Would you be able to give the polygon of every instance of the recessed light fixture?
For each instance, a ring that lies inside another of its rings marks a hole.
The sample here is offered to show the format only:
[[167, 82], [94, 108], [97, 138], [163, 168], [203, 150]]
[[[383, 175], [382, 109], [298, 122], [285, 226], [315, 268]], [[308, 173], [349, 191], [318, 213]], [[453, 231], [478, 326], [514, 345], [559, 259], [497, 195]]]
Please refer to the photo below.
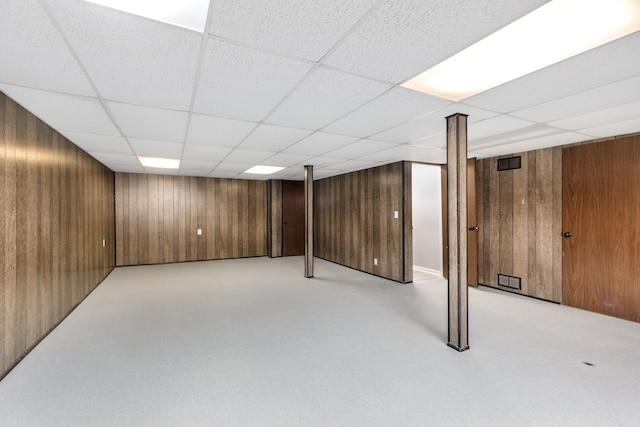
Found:
[[140, 16], [186, 28], [194, 30], [202, 33], [206, 24], [206, 19], [208, 11], [209, 0], [86, 0], [86, 1]]
[[251, 174], [261, 174], [266, 175], [274, 173], [279, 171], [285, 169], [284, 167], [273, 166], [257, 165], [245, 171], [244, 173]]
[[171, 158], [161, 158], [153, 157], [137, 156], [143, 167], [157, 168], [172, 169], [178, 169], [180, 164], [180, 160]]
[[614, 40], [634, 32], [640, 29], [640, 2], [636, 0], [553, 0], [421, 74], [405, 82], [401, 86], [455, 101], [459, 101]]

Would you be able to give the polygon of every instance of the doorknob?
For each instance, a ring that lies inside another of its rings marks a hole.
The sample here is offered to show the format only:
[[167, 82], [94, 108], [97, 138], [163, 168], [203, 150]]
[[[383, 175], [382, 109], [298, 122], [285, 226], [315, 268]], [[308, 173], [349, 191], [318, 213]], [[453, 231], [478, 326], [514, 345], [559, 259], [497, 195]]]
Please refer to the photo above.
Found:
[[477, 226], [469, 226], [468, 229], [470, 231], [474, 231], [479, 230], [479, 227]]
[[569, 238], [572, 237], [572, 233], [570, 232], [565, 232], [564, 235], [565, 238]]

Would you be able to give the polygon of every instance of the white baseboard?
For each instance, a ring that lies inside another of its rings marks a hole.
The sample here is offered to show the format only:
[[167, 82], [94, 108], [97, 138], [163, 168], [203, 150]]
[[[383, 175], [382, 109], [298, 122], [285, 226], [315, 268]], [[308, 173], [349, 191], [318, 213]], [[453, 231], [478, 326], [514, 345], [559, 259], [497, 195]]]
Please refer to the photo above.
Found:
[[415, 265], [413, 265], [413, 269], [417, 271], [423, 272], [429, 274], [437, 275], [440, 276], [442, 275], [441, 271]]

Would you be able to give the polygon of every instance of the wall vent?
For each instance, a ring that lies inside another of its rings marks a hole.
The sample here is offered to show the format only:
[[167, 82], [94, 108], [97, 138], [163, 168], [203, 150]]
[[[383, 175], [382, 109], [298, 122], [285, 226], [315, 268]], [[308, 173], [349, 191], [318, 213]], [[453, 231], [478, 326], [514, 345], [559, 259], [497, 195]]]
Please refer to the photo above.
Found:
[[501, 274], [498, 274], [498, 285], [501, 286], [519, 290], [521, 289], [521, 278], [519, 277], [505, 275]]
[[514, 157], [499, 159], [498, 162], [498, 171], [503, 171], [507, 170], [520, 169], [521, 167], [521, 156], [518, 156]]

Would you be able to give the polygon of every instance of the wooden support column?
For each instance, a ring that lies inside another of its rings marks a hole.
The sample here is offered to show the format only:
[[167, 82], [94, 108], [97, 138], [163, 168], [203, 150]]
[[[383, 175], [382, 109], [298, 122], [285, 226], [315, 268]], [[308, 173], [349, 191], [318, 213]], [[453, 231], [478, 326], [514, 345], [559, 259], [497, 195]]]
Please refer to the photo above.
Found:
[[305, 277], [310, 278], [314, 276], [313, 268], [314, 254], [313, 227], [314, 229], [313, 216], [313, 166], [309, 165], [305, 165], [304, 176], [305, 215]]
[[448, 264], [449, 268], [448, 283], [448, 345], [461, 352], [468, 349], [468, 300], [467, 241], [468, 237], [467, 228], [467, 116], [463, 114], [455, 114], [446, 118], [447, 122], [447, 200], [448, 214], [447, 218], [448, 230]]
[[267, 184], [267, 255], [270, 257], [283, 257], [283, 236], [282, 223], [283, 219], [282, 200], [283, 196], [282, 189], [282, 180], [269, 180]]

